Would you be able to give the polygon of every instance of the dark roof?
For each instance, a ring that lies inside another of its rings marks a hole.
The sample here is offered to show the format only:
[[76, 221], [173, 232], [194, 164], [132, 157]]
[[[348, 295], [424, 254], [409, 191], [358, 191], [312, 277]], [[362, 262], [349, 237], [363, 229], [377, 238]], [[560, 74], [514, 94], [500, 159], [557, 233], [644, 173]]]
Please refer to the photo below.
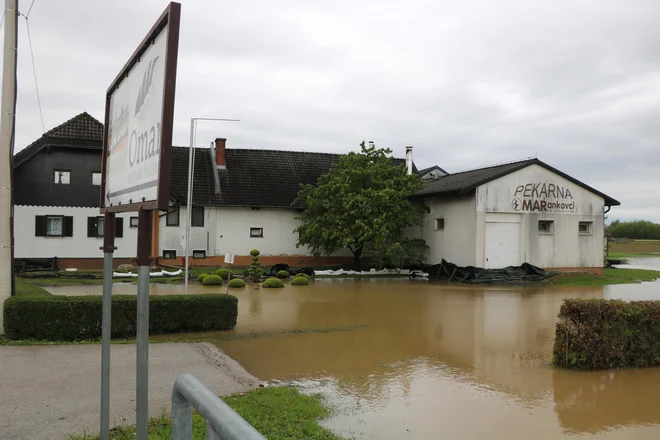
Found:
[[100, 149], [102, 148], [103, 136], [103, 124], [87, 113], [83, 112], [60, 125], [44, 133], [40, 138], [25, 148], [14, 155], [14, 167], [17, 167], [46, 147], [53, 146]]
[[620, 202], [602, 193], [578, 180], [535, 158], [521, 161], [472, 170], [451, 174], [434, 179], [427, 180], [419, 191], [414, 194], [419, 195], [428, 195], [432, 194], [447, 195], [463, 195], [471, 193], [478, 187], [496, 179], [500, 178], [519, 170], [535, 164], [541, 166], [554, 173], [593, 193], [603, 197], [606, 206], [615, 206], [620, 205]]
[[[290, 207], [296, 198], [301, 184], [315, 184], [320, 176], [328, 172], [332, 165], [339, 162], [340, 155], [336, 154], [272, 150], [240, 149], [226, 149], [226, 169], [218, 170], [221, 193], [216, 195], [213, 171], [215, 159], [211, 157], [211, 150], [207, 148], [197, 148], [195, 153], [193, 199], [193, 204], [207, 206]], [[187, 199], [188, 147], [173, 147], [170, 194], [183, 205]], [[404, 159], [393, 159], [398, 164], [405, 163]]]
[[438, 170], [441, 171], [444, 175], [449, 174], [449, 173], [440, 167], [436, 165], [435, 166], [429, 167], [424, 169], [417, 172], [417, 174], [421, 177], [426, 174], [434, 170]]

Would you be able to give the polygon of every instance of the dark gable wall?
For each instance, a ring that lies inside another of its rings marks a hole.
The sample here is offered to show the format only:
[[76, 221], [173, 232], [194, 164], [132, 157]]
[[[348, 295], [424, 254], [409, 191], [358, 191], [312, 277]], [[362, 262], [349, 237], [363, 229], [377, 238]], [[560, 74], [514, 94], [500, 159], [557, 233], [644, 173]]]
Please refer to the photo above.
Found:
[[[92, 172], [101, 172], [101, 148], [89, 149], [48, 146], [22, 164], [14, 170], [14, 205], [68, 206], [83, 207], [98, 207], [100, 200], [100, 187], [92, 187]], [[56, 170], [71, 170], [71, 179], [69, 185], [54, 185], [54, 171]]]

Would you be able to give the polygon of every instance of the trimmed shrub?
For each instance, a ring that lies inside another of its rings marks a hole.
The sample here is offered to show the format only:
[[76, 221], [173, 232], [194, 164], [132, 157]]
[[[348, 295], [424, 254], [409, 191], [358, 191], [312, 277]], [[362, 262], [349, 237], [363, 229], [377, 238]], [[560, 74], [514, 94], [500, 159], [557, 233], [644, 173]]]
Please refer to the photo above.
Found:
[[277, 278], [283, 279], [287, 279], [290, 277], [290, 273], [288, 271], [284, 270], [281, 270], [277, 272]]
[[293, 286], [306, 286], [310, 284], [310, 282], [307, 278], [303, 277], [294, 277], [291, 281], [290, 285], [291, 284]]
[[294, 279], [297, 278], [303, 278], [310, 282], [311, 282], [311, 278], [310, 276], [306, 274], [301, 272], [296, 275], [295, 275]]
[[203, 274], [198, 275], [197, 280], [198, 282], [203, 283], [204, 279], [210, 274], [205, 273], [201, 273]]
[[588, 299], [590, 300], [566, 299], [560, 309], [555, 338], [553, 353], [553, 361], [556, 366], [572, 369], [589, 370], [634, 367], [646, 367], [660, 365], [660, 301], [638, 301], [626, 302], [618, 300]]
[[252, 261], [248, 270], [248, 278], [253, 282], [258, 282], [263, 274], [263, 270], [259, 267], [260, 265], [259, 257], [260, 253], [258, 249], [254, 249], [249, 252], [252, 257]]
[[223, 279], [218, 275], [207, 275], [209, 276], [205, 277], [202, 283], [205, 286], [222, 286], [224, 283]]
[[221, 268], [216, 271], [216, 275], [220, 276], [223, 280], [227, 280], [229, 277], [229, 270], [226, 268]]
[[254, 257], [258, 257], [260, 255], [260, 251], [257, 249], [253, 249], [250, 251], [250, 255]]
[[246, 285], [245, 281], [241, 279], [237, 278], [236, 278], [229, 280], [229, 287], [232, 288], [244, 288]]
[[[102, 307], [102, 296], [15, 296], [5, 300], [4, 311], [4, 329], [8, 339], [32, 339], [58, 341], [71, 341], [89, 339], [101, 338]], [[149, 334], [175, 333], [191, 331], [222, 330], [235, 327], [238, 308], [238, 299], [234, 296], [222, 294], [204, 294], [200, 295], [184, 295], [150, 296], [149, 301]], [[133, 295], [112, 295], [111, 336], [115, 338], [133, 337], [136, 333], [137, 297]]]
[[285, 286], [283, 281], [277, 278], [268, 278], [263, 282], [262, 287], [267, 288], [282, 288]]
[[242, 272], [243, 276], [248, 277], [250, 274], [250, 269], [244, 269]]

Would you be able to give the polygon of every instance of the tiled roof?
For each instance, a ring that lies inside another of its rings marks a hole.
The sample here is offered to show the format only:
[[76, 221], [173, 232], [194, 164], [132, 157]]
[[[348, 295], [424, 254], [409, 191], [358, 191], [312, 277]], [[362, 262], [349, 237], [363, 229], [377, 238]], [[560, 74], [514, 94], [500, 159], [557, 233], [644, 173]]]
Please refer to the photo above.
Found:
[[103, 142], [103, 132], [104, 128], [102, 123], [90, 115], [86, 112], [83, 112], [60, 125], [46, 132], [44, 136], [53, 138], [74, 139], [91, 140]]
[[[198, 148], [195, 154], [193, 204], [211, 206], [291, 207], [302, 184], [315, 184], [321, 175], [327, 173], [331, 165], [338, 162], [340, 155], [336, 154], [269, 150], [233, 149], [226, 149], [226, 170], [218, 170], [221, 193], [216, 195], [213, 173], [216, 161], [211, 156], [210, 149]], [[170, 194], [181, 203], [185, 204], [187, 196], [188, 157], [188, 147], [173, 147]], [[393, 159], [397, 163], [404, 164], [404, 159]]]
[[496, 179], [500, 178], [531, 165], [535, 164], [543, 167], [554, 173], [559, 175], [591, 192], [604, 198], [606, 206], [613, 206], [620, 205], [620, 202], [604, 194], [568, 175], [535, 158], [521, 161], [472, 170], [451, 174], [434, 179], [425, 180], [423, 187], [415, 195], [423, 195], [435, 194], [444, 195], [458, 195], [469, 194], [478, 187]]
[[67, 142], [73, 141], [78, 148], [86, 148], [101, 149], [103, 138], [103, 124], [94, 118], [86, 112], [84, 112], [43, 134], [40, 138], [25, 148], [14, 155], [13, 162], [14, 168], [19, 166], [44, 148], [49, 145], [55, 145], [67, 147]]

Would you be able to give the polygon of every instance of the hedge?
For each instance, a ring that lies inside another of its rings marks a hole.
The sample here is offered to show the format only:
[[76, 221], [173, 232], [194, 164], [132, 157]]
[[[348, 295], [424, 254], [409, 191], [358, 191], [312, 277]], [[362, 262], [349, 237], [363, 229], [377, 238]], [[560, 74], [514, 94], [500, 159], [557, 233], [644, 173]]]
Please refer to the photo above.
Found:
[[281, 280], [277, 278], [268, 278], [263, 282], [262, 286], [265, 288], [284, 288], [284, 282]]
[[303, 277], [294, 277], [291, 281], [290, 285], [291, 284], [293, 286], [306, 286], [310, 284], [310, 282], [307, 278]]
[[283, 279], [287, 279], [290, 277], [290, 273], [288, 271], [284, 270], [281, 270], [277, 272], [277, 278]]
[[229, 281], [229, 287], [232, 288], [244, 288], [246, 285], [245, 281], [242, 279], [238, 278], [234, 278]]
[[303, 272], [301, 272], [296, 275], [295, 275], [294, 279], [297, 278], [304, 278], [308, 280], [309, 281], [311, 281], [311, 277], [305, 273]]
[[[74, 341], [78, 340], [101, 338], [102, 296], [15, 296], [6, 300], [4, 307], [4, 329], [8, 339], [25, 339]], [[200, 295], [183, 295], [151, 296], [149, 306], [149, 334], [174, 333], [192, 331], [221, 330], [233, 328], [236, 324], [238, 307], [238, 299], [234, 296], [222, 294], [204, 294]], [[137, 297], [133, 295], [112, 295], [111, 336], [115, 338], [133, 337], [136, 333]]]
[[220, 276], [222, 279], [226, 281], [229, 277], [229, 273], [230, 273], [229, 269], [225, 268], [221, 268], [216, 271], [216, 275]]
[[224, 285], [224, 282], [220, 275], [208, 275], [203, 279], [202, 284], [205, 286], [220, 286]]
[[646, 367], [660, 365], [660, 301], [637, 301], [627, 302], [619, 300], [587, 299], [589, 300], [566, 299], [560, 309], [553, 352], [553, 361], [556, 366], [572, 369], [587, 370], [633, 367]]
[[198, 275], [197, 280], [198, 282], [203, 283], [204, 279], [210, 274], [205, 273], [201, 273], [203, 274]]

